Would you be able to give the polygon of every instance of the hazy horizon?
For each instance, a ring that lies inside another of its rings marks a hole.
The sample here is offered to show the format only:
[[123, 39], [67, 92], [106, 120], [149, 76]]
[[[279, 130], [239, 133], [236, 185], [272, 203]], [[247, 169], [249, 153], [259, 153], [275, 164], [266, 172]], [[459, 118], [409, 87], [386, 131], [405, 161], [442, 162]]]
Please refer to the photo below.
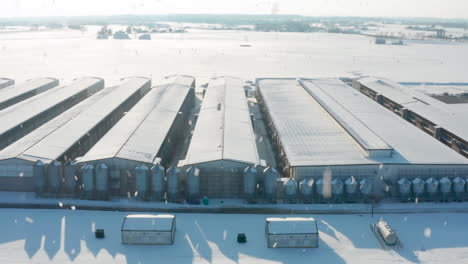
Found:
[[238, 0], [234, 1], [218, 0], [200, 0], [196, 1], [184, 0], [135, 0], [131, 1], [119, 0], [74, 0], [3, 0], [0, 14], [1, 18], [41, 17], [62, 16], [97, 16], [120, 15], [159, 15], [182, 14], [203, 14], [208, 15], [218, 14], [263, 15], [267, 14], [290, 15], [340, 17], [369, 17], [424, 18], [468, 19], [468, 1], [462, 0], [338, 0], [319, 0], [315, 1], [301, 0], [276, 0], [272, 1], [258, 0]]

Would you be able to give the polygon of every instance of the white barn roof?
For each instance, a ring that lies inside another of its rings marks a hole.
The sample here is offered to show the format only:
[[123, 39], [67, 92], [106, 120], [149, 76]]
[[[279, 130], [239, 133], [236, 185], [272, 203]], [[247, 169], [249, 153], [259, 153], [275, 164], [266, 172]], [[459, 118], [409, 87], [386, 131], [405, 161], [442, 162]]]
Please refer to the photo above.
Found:
[[277, 234], [314, 234], [318, 233], [318, 230], [316, 222], [314, 218], [306, 217], [287, 217], [285, 218], [267, 218], [266, 222], [268, 230], [268, 234], [276, 235]]
[[226, 160], [250, 164], [259, 164], [259, 159], [253, 129], [251, 122], [246, 96], [240, 79], [232, 77], [221, 77], [209, 83], [200, 111], [196, 125], [185, 161], [185, 165], [189, 165], [221, 160]]

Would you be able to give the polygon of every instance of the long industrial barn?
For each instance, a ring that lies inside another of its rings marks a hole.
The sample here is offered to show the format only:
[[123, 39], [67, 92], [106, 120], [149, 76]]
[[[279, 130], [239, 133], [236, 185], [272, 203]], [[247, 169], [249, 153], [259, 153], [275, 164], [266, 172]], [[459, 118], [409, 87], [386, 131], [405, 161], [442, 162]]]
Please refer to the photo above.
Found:
[[52, 78], [36, 78], [23, 83], [3, 89], [1, 90], [0, 103], [0, 110], [4, 109], [10, 106], [34, 96], [39, 94], [59, 85], [59, 80]]
[[[87, 164], [97, 166], [104, 163], [109, 170], [109, 185], [111, 194], [118, 195], [137, 190], [135, 175], [136, 166], [145, 165], [148, 170], [158, 163], [163, 166], [168, 166], [172, 162], [174, 150], [177, 144], [183, 144], [185, 134], [190, 130], [188, 121], [189, 113], [194, 103], [195, 78], [187, 76], [177, 76], [167, 80], [166, 84], [156, 86], [103, 137], [88, 153], [79, 160], [80, 166]], [[149, 191], [148, 185], [144, 187], [146, 180], [138, 188], [148, 187], [145, 191]], [[141, 195], [145, 190], [139, 189]]]
[[92, 77], [87, 77], [76, 80], [70, 85], [54, 88], [0, 111], [0, 122], [2, 125], [0, 128], [0, 149], [4, 148], [43, 124], [57, 116], [66, 110], [99, 91], [104, 87], [104, 80]]
[[15, 81], [11, 79], [7, 78], [0, 78], [0, 89], [5, 88], [11, 86], [15, 84]]
[[328, 169], [331, 175], [345, 180], [352, 176], [357, 180], [373, 178], [380, 173], [387, 182], [394, 183], [401, 178], [455, 177], [468, 174], [468, 164], [467, 160], [430, 136], [385, 109], [351, 87], [337, 79], [257, 79], [259, 101], [263, 104], [272, 132], [273, 142], [277, 150], [278, 160], [283, 169], [283, 173], [299, 181], [306, 178], [320, 179]]
[[[134, 105], [149, 91], [152, 82], [147, 78], [135, 78], [126, 79], [123, 84], [115, 87], [106, 88], [43, 126], [32, 132], [8, 147], [0, 152], [0, 166], [4, 169], [1, 176], [10, 177], [31, 177], [32, 166], [38, 160], [45, 164], [50, 164], [55, 161], [65, 164], [66, 162], [84, 154]], [[24, 189], [32, 190], [34, 186], [25, 185]], [[60, 183], [48, 182], [49, 185], [60, 185]]]
[[212, 197], [240, 197], [243, 193], [243, 172], [246, 167], [259, 164], [259, 157], [245, 93], [240, 79], [231, 77], [221, 77], [210, 82], [205, 94], [196, 125], [185, 160], [179, 164], [185, 169], [193, 167], [199, 170], [199, 191], [201, 195]]
[[468, 158], [468, 124], [466, 116], [468, 109], [468, 104], [449, 104], [430, 96], [405, 86], [384, 78], [364, 77], [353, 81], [353, 87], [360, 91], [408, 121]]

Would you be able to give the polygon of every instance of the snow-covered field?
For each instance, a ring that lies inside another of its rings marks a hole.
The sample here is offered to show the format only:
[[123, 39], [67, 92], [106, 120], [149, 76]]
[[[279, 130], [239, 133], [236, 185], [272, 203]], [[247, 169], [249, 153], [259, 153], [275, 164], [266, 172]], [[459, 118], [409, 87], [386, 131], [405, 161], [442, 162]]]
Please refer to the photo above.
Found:
[[[66, 82], [81, 76], [98, 76], [104, 78], [109, 84], [116, 83], [122, 77], [138, 75], [152, 77], [155, 81], [164, 76], [175, 74], [187, 74], [195, 76], [200, 84], [202, 79], [223, 75], [237, 76], [246, 79], [252, 79], [256, 77], [298, 77], [347, 76], [351, 74], [376, 75], [391, 78], [397, 81], [434, 82], [468, 82], [468, 78], [464, 69], [468, 69], [468, 43], [432, 42], [407, 42], [404, 46], [375, 45], [373, 38], [363, 36], [321, 33], [290, 33], [192, 30], [188, 33], [152, 34], [152, 41], [133, 40], [96, 40], [96, 33], [100, 27], [89, 26], [87, 31], [71, 30], [56, 30], [32, 32], [0, 33], [0, 75], [21, 81], [29, 78], [43, 76], [54, 76]], [[248, 42], [252, 47], [239, 47]], [[122, 26], [114, 26], [114, 30], [122, 29]]]
[[[318, 222], [320, 240], [318, 249], [267, 249], [264, 233], [264, 219], [271, 215], [201, 214], [177, 214], [177, 231], [174, 246], [149, 246], [121, 245], [120, 240], [120, 228], [124, 217], [127, 213], [115, 212], [56, 210], [0, 209], [0, 263], [175, 263], [362, 263], [468, 263], [468, 230], [466, 226], [468, 214], [412, 214], [406, 215], [392, 214], [383, 216], [396, 231], [403, 244], [403, 248], [395, 251], [387, 251], [382, 249], [368, 226], [372, 221], [371, 215], [312, 215]], [[106, 238], [102, 240], [95, 239], [93, 231], [97, 228], [105, 228]], [[238, 244], [235, 239], [238, 232], [247, 233], [248, 244]], [[374, 219], [381, 217], [377, 214]]]

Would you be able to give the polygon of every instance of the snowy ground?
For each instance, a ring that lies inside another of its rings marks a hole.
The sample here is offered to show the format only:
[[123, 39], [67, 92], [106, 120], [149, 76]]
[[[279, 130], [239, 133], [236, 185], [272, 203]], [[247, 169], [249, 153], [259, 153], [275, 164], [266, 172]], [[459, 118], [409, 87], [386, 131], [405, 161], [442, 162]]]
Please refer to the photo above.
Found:
[[[0, 33], [0, 76], [13, 78], [20, 82], [32, 77], [49, 76], [57, 77], [63, 82], [68, 82], [77, 77], [86, 76], [98, 76], [104, 78], [108, 84], [117, 83], [120, 78], [134, 75], [152, 77], [155, 81], [164, 76], [181, 73], [195, 76], [200, 85], [204, 79], [222, 75], [237, 76], [248, 80], [257, 77], [319, 77], [348, 76], [352, 74], [375, 75], [390, 78], [396, 81], [435, 82], [468, 82], [468, 78], [462, 69], [468, 68], [468, 43], [434, 42], [407, 42], [404, 46], [382, 45], [375, 45], [373, 38], [363, 36], [321, 33], [290, 33], [193, 30], [187, 33], [161, 34], [152, 34], [152, 41], [133, 40], [96, 40], [96, 33], [99, 28], [90, 26], [86, 32], [75, 30], [57, 30], [32, 32]], [[252, 46], [247, 48], [239, 46], [247, 42]]]
[[[126, 213], [116, 212], [49, 210], [0, 209], [0, 224], [2, 228], [0, 239], [0, 263], [7, 263], [146, 263], [317, 263], [468, 263], [468, 245], [466, 224], [468, 220], [468, 214], [419, 214], [403, 215], [395, 214], [383, 216], [396, 231], [404, 247], [397, 251], [382, 250], [369, 227], [373, 219], [368, 215], [315, 215], [320, 232], [319, 249], [267, 249], [264, 233], [264, 219], [270, 215], [200, 214], [177, 214], [177, 231], [174, 246], [146, 246], [124, 245], [120, 244], [120, 227]], [[105, 228], [106, 238], [102, 240], [95, 239], [92, 231], [97, 228]], [[248, 244], [236, 244], [236, 234], [244, 231], [248, 238]]]

